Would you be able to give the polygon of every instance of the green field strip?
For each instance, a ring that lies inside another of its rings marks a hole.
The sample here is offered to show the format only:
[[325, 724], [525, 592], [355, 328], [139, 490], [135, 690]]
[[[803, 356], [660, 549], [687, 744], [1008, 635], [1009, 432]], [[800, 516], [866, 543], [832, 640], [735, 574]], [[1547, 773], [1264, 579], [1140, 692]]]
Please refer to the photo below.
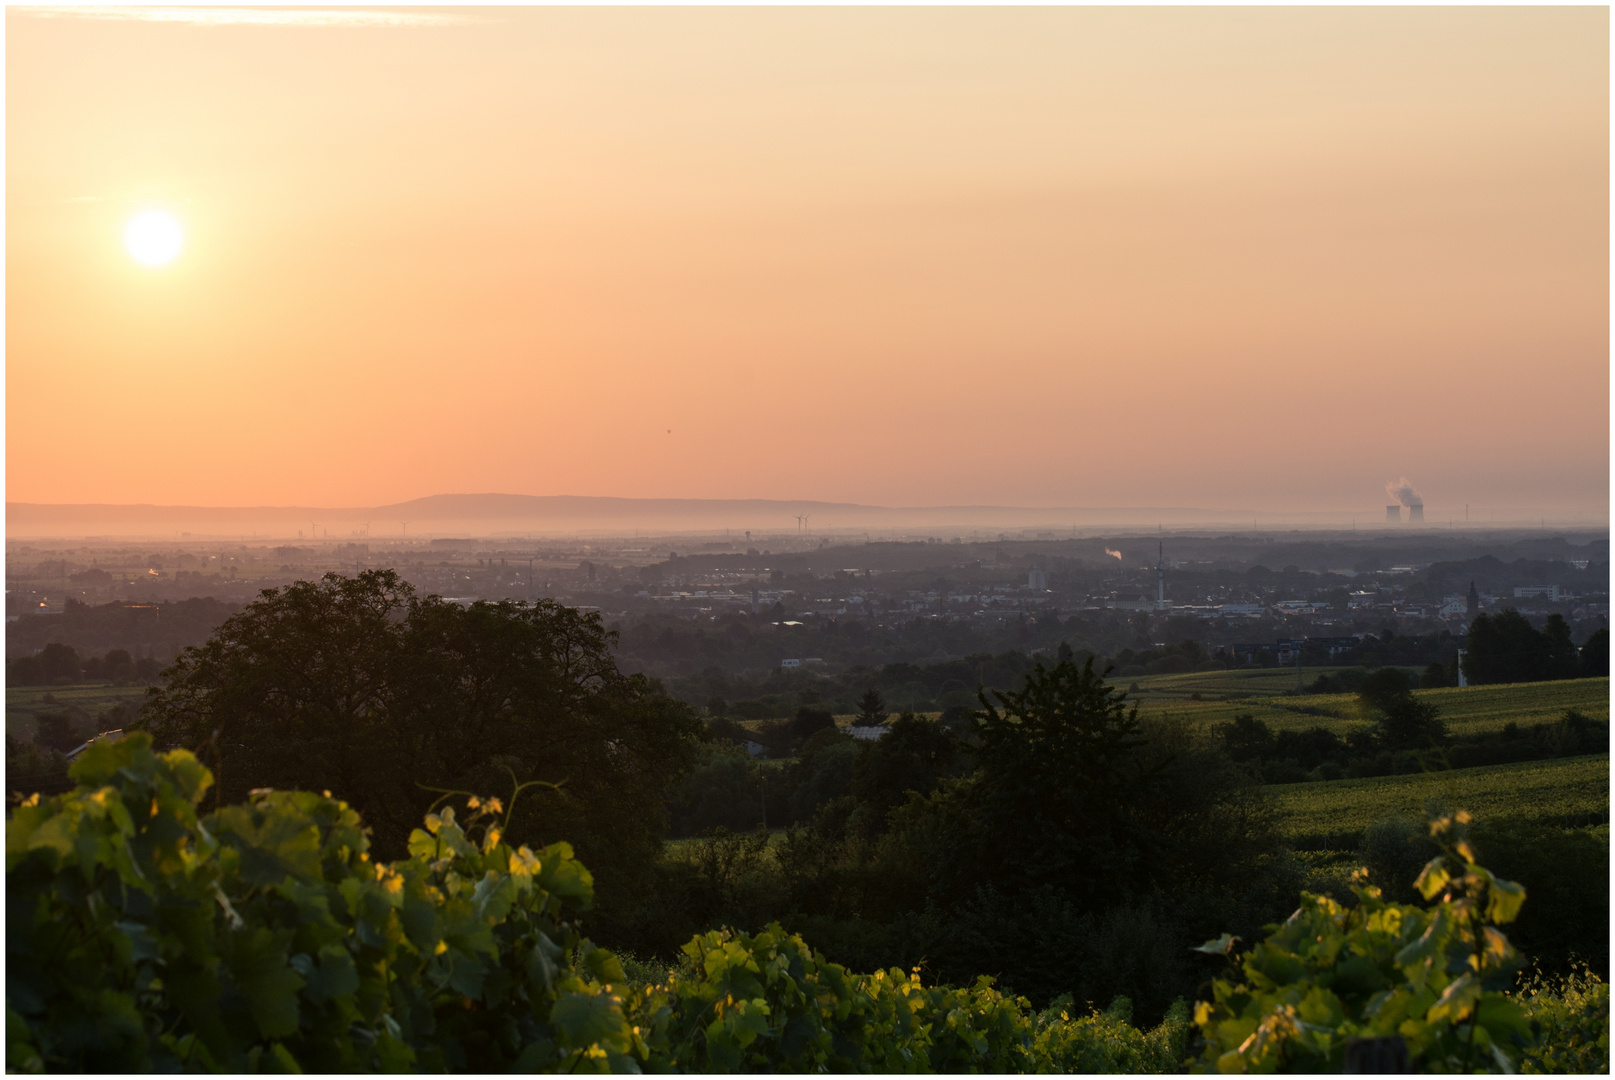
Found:
[[[1606, 677], [1548, 682], [1415, 691], [1417, 697], [1438, 705], [1452, 735], [1476, 735], [1500, 730], [1510, 721], [1527, 728], [1535, 723], [1555, 723], [1571, 708], [1592, 719], [1607, 723], [1610, 715], [1609, 681]], [[1321, 726], [1340, 734], [1369, 720], [1353, 694], [1254, 697], [1233, 701], [1161, 699], [1151, 694], [1136, 695], [1141, 715], [1171, 716], [1199, 726], [1231, 721], [1236, 714], [1250, 714], [1277, 730], [1298, 730]]]
[[1354, 846], [1362, 831], [1375, 822], [1397, 816], [1421, 817], [1432, 799], [1441, 801], [1452, 809], [1467, 809], [1480, 821], [1503, 819], [1542, 823], [1583, 824], [1609, 812], [1609, 754], [1603, 754], [1420, 774], [1270, 786], [1265, 788], [1278, 815], [1280, 832], [1302, 847]]
[[[146, 688], [142, 686], [115, 687], [110, 684], [86, 684], [62, 686], [6, 688], [6, 733], [16, 738], [32, 739], [35, 731], [35, 717], [40, 713], [66, 710], [71, 706], [82, 710], [93, 718], [117, 704], [126, 702], [137, 707], [145, 696]], [[51, 704], [44, 701], [45, 694], [50, 694], [54, 700]]]

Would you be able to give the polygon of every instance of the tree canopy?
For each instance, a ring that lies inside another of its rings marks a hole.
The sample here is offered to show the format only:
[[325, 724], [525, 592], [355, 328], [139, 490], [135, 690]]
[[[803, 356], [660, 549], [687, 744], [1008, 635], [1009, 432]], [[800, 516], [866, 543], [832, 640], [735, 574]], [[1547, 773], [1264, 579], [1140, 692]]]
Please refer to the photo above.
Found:
[[142, 723], [163, 744], [196, 749], [216, 769], [223, 800], [242, 799], [255, 788], [329, 790], [364, 811], [382, 855], [402, 853], [410, 829], [442, 788], [490, 793], [533, 779], [560, 786], [525, 790], [512, 817], [512, 838], [535, 845], [566, 837], [591, 856], [607, 893], [619, 869], [652, 861], [665, 827], [664, 795], [693, 766], [701, 728], [691, 709], [661, 693], [644, 678], [619, 673], [599, 619], [549, 601], [460, 604], [418, 594], [389, 569], [266, 590], [258, 601], [224, 622], [204, 645], [186, 650], [150, 695]]
[[1581, 673], [1581, 659], [1572, 642], [1570, 628], [1562, 616], [1556, 613], [1549, 616], [1542, 631], [1536, 630], [1524, 616], [1510, 607], [1498, 615], [1478, 615], [1469, 630], [1464, 668], [1468, 681], [1473, 684], [1532, 682], [1575, 677]]

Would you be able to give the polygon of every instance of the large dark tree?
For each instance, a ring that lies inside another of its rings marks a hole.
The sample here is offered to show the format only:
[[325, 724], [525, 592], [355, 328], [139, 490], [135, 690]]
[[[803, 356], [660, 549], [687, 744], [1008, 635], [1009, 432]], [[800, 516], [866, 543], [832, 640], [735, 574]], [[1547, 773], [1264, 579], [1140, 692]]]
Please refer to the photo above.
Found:
[[1608, 677], [1609, 673], [1610, 636], [1608, 629], [1600, 629], [1592, 633], [1579, 651], [1578, 674], [1584, 677], [1592, 677], [1597, 676]]
[[1477, 615], [1469, 630], [1464, 668], [1468, 681], [1476, 685], [1538, 681], [1549, 677], [1548, 642], [1518, 611], [1510, 608], [1496, 615]]
[[1210, 936], [1217, 925], [1252, 933], [1288, 900], [1272, 854], [1277, 845], [1260, 793], [1247, 773], [1181, 723], [1140, 720], [1125, 693], [1107, 684], [1089, 660], [1080, 666], [1068, 659], [1048, 668], [1037, 664], [1017, 692], [991, 692], [962, 747], [976, 766], [970, 776], [943, 780], [929, 798], [914, 796], [888, 814], [889, 827], [864, 878], [862, 907], [924, 904], [923, 914], [909, 916], [915, 959], [925, 958], [939, 980], [962, 979], [982, 970], [1001, 974], [1003, 985], [1043, 1002], [1066, 990], [1103, 1004], [1113, 993], [1129, 993], [1146, 1011], [1162, 1010], [1174, 995], [1194, 992], [1189, 946]]
[[975, 774], [946, 800], [958, 812], [940, 860], [938, 882], [947, 898], [989, 883], [1007, 894], [1040, 886], [1053, 888], [1084, 910], [1097, 910], [1160, 887], [1178, 888], [1231, 873], [1270, 842], [1265, 820], [1245, 780], [1224, 756], [1202, 750], [1173, 725], [1144, 725], [1125, 693], [1106, 683], [1089, 660], [1080, 667], [1069, 659], [1047, 669], [1039, 663], [1019, 691], [997, 692], [976, 719]]
[[1359, 689], [1359, 700], [1381, 713], [1375, 733], [1381, 743], [1391, 749], [1422, 749], [1431, 747], [1446, 739], [1447, 732], [1437, 706], [1413, 697], [1411, 680], [1399, 669], [1383, 666], [1364, 678]]
[[873, 726], [883, 724], [887, 716], [885, 704], [881, 696], [874, 687], [869, 687], [861, 697], [858, 702], [859, 713], [857, 723], [866, 726]]
[[46, 682], [53, 683], [77, 680], [81, 670], [80, 660], [72, 646], [60, 643], [52, 643], [45, 646], [38, 657]]
[[884, 828], [886, 815], [893, 807], [902, 803], [910, 792], [929, 796], [953, 766], [958, 755], [958, 748], [953, 737], [939, 724], [905, 713], [889, 725], [889, 731], [880, 739], [864, 745], [855, 765], [852, 793], [866, 807], [865, 822], [874, 832]]
[[1579, 665], [1579, 654], [1572, 640], [1570, 626], [1561, 614], [1553, 613], [1548, 616], [1541, 633], [1543, 640], [1543, 677], [1549, 679], [1563, 679], [1577, 677]]
[[656, 690], [643, 678], [619, 674], [599, 619], [552, 602], [459, 604], [417, 594], [391, 570], [380, 570], [268, 590], [243, 612], [226, 620], [204, 645], [187, 650], [150, 694], [142, 722], [161, 743], [196, 748], [215, 771], [226, 803], [257, 787], [328, 789], [363, 811], [381, 858], [397, 855], [439, 787], [509, 797], [511, 778], [559, 783], [521, 794], [511, 826], [512, 840], [533, 844], [569, 839], [598, 876], [604, 902], [654, 859], [665, 827], [664, 795], [692, 767], [702, 726], [691, 710]]

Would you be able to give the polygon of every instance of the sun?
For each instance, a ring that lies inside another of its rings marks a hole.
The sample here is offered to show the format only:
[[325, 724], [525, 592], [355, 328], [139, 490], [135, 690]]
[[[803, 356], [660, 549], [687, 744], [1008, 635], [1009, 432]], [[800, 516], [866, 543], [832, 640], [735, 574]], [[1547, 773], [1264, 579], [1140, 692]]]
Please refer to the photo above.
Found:
[[172, 215], [160, 210], [142, 212], [131, 220], [125, 231], [125, 245], [131, 256], [144, 265], [159, 266], [170, 262], [178, 255], [183, 243], [183, 234], [180, 224]]

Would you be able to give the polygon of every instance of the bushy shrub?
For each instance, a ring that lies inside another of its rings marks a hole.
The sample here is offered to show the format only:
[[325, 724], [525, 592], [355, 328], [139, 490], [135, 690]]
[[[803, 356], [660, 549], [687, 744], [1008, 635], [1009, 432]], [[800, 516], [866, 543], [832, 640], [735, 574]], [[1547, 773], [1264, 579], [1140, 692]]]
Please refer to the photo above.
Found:
[[536, 852], [503, 843], [494, 803], [474, 807], [484, 836], [475, 843], [446, 809], [410, 836], [410, 858], [388, 865], [373, 863], [358, 814], [338, 800], [304, 792], [255, 792], [248, 801], [199, 818], [196, 807], [213, 778], [187, 751], [155, 755], [148, 735], [88, 748], [71, 770], [77, 789], [57, 798], [32, 797], [15, 809], [7, 826], [7, 1068], [12, 1071], [220, 1071], [522, 1070], [624, 1066], [644, 1050], [607, 983], [624, 980], [615, 959], [581, 939], [573, 920], [592, 900], [592, 878], [563, 842]]
[[1609, 826], [1573, 829], [1514, 822], [1504, 820], [1478, 825], [1471, 836], [1479, 859], [1496, 872], [1523, 884], [1532, 896], [1509, 935], [1523, 954], [1549, 976], [1565, 976], [1581, 966], [1607, 976], [1609, 969]]
[[1519, 1071], [1526, 1073], [1609, 1074], [1610, 1068], [1609, 985], [1589, 970], [1584, 968], [1557, 978], [1546, 978], [1536, 971], [1523, 981], [1518, 997], [1526, 1017], [1540, 1041], [1525, 1054]]
[[[1207, 1071], [1398, 1071], [1409, 1064], [1421, 1071], [1516, 1071], [1546, 1044], [1522, 1000], [1507, 994], [1519, 965], [1517, 954], [1497, 925], [1513, 922], [1525, 900], [1525, 890], [1479, 866], [1465, 833], [1470, 817], [1461, 812], [1432, 821], [1428, 831], [1440, 850], [1420, 872], [1416, 886], [1432, 908], [1386, 902], [1380, 890], [1363, 882], [1356, 887], [1357, 905], [1348, 909], [1326, 897], [1303, 894], [1301, 908], [1240, 959], [1241, 983], [1222, 978], [1213, 983], [1213, 1001], [1198, 1003], [1195, 1017], [1206, 1042], [1200, 1066]], [[1206, 952], [1231, 951], [1233, 940], [1227, 936], [1201, 947]], [[1608, 1016], [1605, 996], [1602, 1017], [1606, 1049]], [[1538, 1011], [1551, 1012], [1546, 1000]]]
[[966, 989], [923, 985], [917, 972], [887, 971], [857, 976], [810, 949], [802, 940], [774, 924], [754, 936], [719, 930], [700, 935], [684, 947], [685, 962], [664, 984], [648, 987], [631, 1015], [649, 1045], [652, 1069], [683, 1072], [1035, 1072], [1157, 1072], [1175, 1070], [1185, 1051], [1188, 1009], [1180, 1002], [1158, 1028], [1147, 1033], [1131, 1027], [1124, 999], [1110, 1010], [1073, 1019], [1068, 999], [1037, 1015], [1024, 999], [1001, 994], [985, 976]]

